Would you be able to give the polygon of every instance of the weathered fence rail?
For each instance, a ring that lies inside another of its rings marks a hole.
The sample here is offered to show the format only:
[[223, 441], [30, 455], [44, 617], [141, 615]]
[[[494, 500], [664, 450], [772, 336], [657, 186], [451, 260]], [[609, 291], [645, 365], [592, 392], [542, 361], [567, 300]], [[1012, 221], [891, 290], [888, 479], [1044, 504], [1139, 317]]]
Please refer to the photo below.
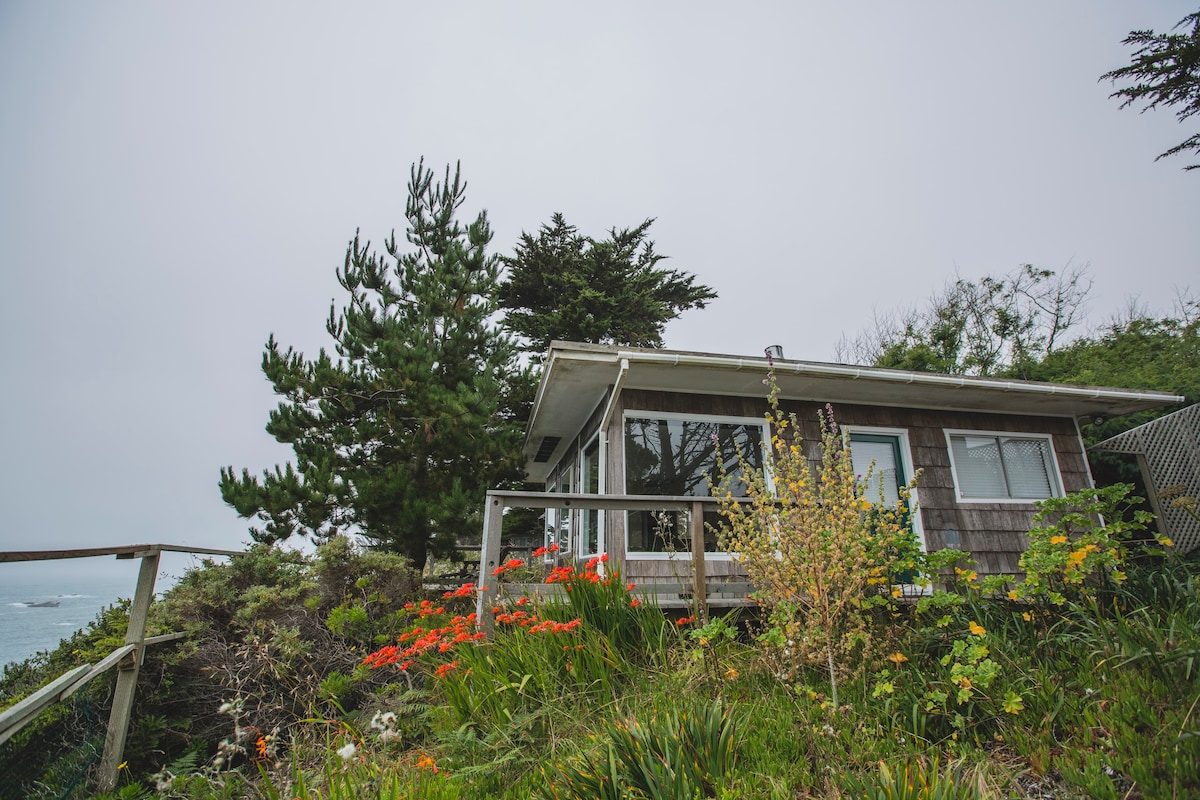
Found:
[[[611, 495], [493, 490], [487, 493], [478, 585], [485, 588], [478, 593], [477, 618], [484, 627], [490, 626], [491, 615], [484, 612], [496, 603], [500, 588], [492, 573], [500, 563], [502, 522], [505, 508], [602, 510], [607, 511], [680, 511], [689, 513], [691, 590], [678, 584], [655, 584], [653, 592], [664, 606], [694, 606], [703, 619], [707, 619], [710, 598], [721, 605], [744, 605], [749, 586], [739, 582], [737, 590], [747, 589], [735, 597], [726, 597], [729, 593], [726, 579], [710, 583], [706, 576], [703, 511], [717, 507], [717, 498], [688, 496]], [[642, 586], [643, 591], [650, 592], [650, 587]]]
[[98, 776], [99, 787], [105, 791], [114, 787], [128, 732], [138, 674], [148, 646], [182, 638], [187, 634], [173, 633], [148, 638], [144, 635], [162, 551], [207, 555], [240, 555], [242, 551], [235, 551], [163, 544], [139, 544], [114, 547], [35, 551], [0, 551], [0, 563], [28, 562], [106, 556], [114, 556], [118, 559], [142, 559], [130, 612], [125, 644], [94, 665], [81, 665], [60, 676], [0, 714], [0, 744], [11, 737], [52, 704], [68, 698], [93, 679], [116, 667], [118, 673]]

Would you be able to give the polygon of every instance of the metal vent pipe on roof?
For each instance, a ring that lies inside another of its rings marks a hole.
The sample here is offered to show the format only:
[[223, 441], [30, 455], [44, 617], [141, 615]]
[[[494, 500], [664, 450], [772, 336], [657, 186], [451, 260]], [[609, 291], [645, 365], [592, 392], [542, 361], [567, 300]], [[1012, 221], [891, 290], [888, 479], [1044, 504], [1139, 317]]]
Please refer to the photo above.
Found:
[[764, 351], [765, 354], [768, 359], [783, 359], [784, 355], [782, 345], [775, 344], [767, 347]]

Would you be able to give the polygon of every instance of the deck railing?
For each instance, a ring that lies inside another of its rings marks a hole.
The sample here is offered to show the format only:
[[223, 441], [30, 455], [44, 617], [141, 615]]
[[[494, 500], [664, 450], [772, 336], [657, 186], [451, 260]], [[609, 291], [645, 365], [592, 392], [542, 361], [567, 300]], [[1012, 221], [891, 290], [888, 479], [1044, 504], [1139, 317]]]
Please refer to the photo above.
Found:
[[115, 547], [41, 551], [0, 551], [0, 563], [40, 561], [105, 556], [114, 556], [118, 559], [142, 559], [131, 607], [125, 644], [94, 665], [81, 665], [62, 675], [0, 714], [0, 743], [4, 742], [54, 703], [67, 699], [91, 680], [115, 667], [118, 672], [98, 775], [98, 785], [103, 792], [115, 786], [119, 766], [122, 762], [139, 670], [144, 660], [145, 648], [151, 645], [183, 638], [186, 634], [174, 633], [145, 638], [146, 626], [162, 551], [208, 555], [240, 555], [242, 551], [235, 551], [162, 544], [139, 544]]
[[710, 587], [707, 580], [704, 544], [704, 511], [714, 509], [719, 501], [711, 497], [678, 496], [614, 495], [493, 490], [487, 493], [481, 552], [479, 586], [484, 587], [478, 594], [477, 617], [481, 625], [488, 626], [492, 617], [484, 611], [493, 607], [499, 591], [499, 582], [492, 574], [501, 562], [501, 535], [504, 512], [507, 508], [625, 511], [679, 511], [689, 513], [690, 567], [692, 576], [691, 601], [701, 619], [707, 619]]

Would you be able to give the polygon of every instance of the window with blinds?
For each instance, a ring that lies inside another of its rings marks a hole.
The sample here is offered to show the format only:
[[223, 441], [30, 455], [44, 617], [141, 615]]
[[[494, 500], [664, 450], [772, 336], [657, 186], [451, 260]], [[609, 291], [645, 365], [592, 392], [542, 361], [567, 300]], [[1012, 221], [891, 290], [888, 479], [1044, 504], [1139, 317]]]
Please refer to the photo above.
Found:
[[955, 482], [960, 500], [1005, 500], [1024, 501], [1046, 499], [1060, 494], [1058, 478], [1049, 437], [980, 433], [948, 433]]

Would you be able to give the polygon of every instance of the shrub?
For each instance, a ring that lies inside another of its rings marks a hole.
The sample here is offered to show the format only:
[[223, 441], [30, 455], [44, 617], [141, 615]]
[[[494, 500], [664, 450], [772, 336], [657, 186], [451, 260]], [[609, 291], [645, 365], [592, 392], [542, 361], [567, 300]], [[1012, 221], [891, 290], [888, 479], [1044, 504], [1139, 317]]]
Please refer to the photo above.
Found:
[[907, 522], [909, 485], [894, 508], [863, 496], [871, 476], [857, 477], [830, 408], [821, 416], [821, 462], [814, 470], [804, 453], [801, 442], [789, 440], [787, 431], [800, 429], [794, 415], [785, 415], [779, 410], [777, 388], [772, 386], [768, 421], [772, 429], [769, 473], [773, 479], [773, 491], [761, 474], [740, 474], [748, 500], [739, 503], [727, 485], [714, 487], [728, 528], [721, 533], [722, 548], [737, 554], [756, 590], [753, 596], [766, 611], [766, 644], [784, 663], [788, 675], [794, 677], [796, 668], [822, 663], [827, 670], [836, 707], [839, 674], [871, 663], [887, 646], [889, 627], [872, 625], [877, 614], [901, 595], [902, 575], [915, 575], [921, 566], [919, 545]]

